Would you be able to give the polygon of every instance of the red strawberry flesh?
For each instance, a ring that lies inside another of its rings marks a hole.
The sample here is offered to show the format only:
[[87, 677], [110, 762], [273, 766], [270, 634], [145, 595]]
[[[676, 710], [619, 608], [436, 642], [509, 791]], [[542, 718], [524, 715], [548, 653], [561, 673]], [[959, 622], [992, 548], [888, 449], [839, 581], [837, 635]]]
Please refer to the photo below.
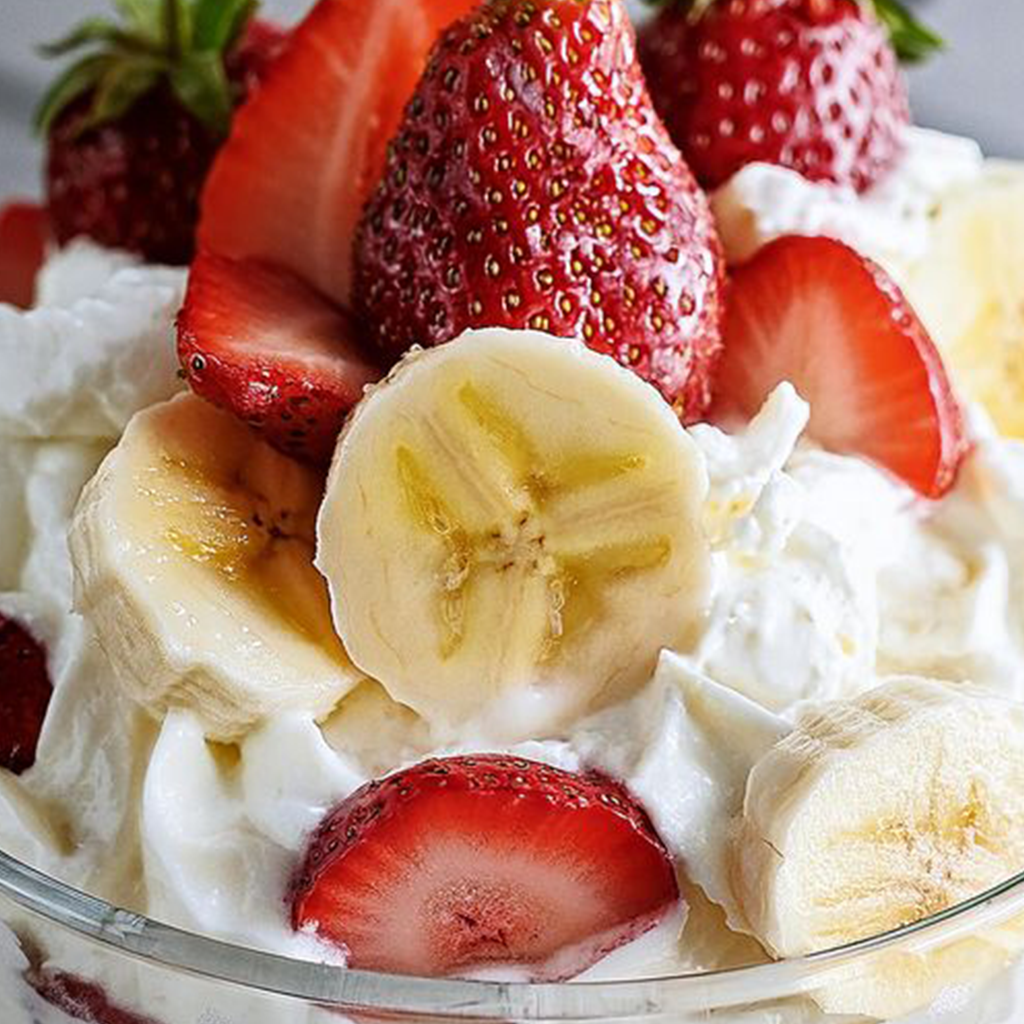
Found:
[[42, 998], [48, 1003], [69, 1016], [73, 1020], [96, 1024], [159, 1024], [154, 1018], [139, 1015], [115, 1005], [101, 987], [76, 976], [60, 971], [44, 970], [30, 974], [30, 982]]
[[423, 976], [454, 976], [489, 966], [526, 968], [533, 980], [559, 980], [576, 975], [609, 952], [654, 927], [680, 898], [672, 865], [646, 814], [620, 785], [598, 775], [578, 775], [521, 759], [491, 755], [432, 760], [364, 787], [332, 812], [313, 836], [293, 888], [292, 913], [295, 929], [310, 928], [347, 952], [349, 967]]
[[360, 350], [351, 320], [345, 312], [288, 271], [252, 261], [235, 261], [203, 252], [192, 265], [185, 303], [178, 320], [179, 357], [187, 379], [194, 392], [251, 424], [279, 449], [312, 462], [328, 462], [347, 412], [361, 399], [364, 387], [380, 378], [380, 371]]
[[747, 163], [763, 161], [794, 169], [810, 180], [832, 182], [864, 191], [890, 171], [902, 149], [903, 131], [910, 121], [907, 91], [888, 33], [866, 4], [853, 0], [719, 0], [696, 19], [684, 4], [671, 4], [641, 32], [641, 56], [656, 106], [704, 186], [716, 189]]
[[474, 0], [321, 0], [295, 33], [258, 94], [237, 113], [230, 139], [215, 163], [203, 197], [199, 237], [204, 248], [234, 258], [252, 257], [285, 265], [335, 300], [346, 304], [350, 298], [352, 242], [362, 207], [384, 167], [386, 147], [425, 63], [426, 56], [439, 30], [473, 6]]
[[968, 446], [962, 412], [938, 350], [900, 290], [881, 268], [840, 242], [825, 238], [786, 237], [770, 244], [734, 273], [727, 302], [725, 351], [717, 380], [715, 415], [722, 419], [734, 414], [751, 417], [778, 383], [790, 380], [811, 406], [810, 435], [830, 450], [866, 457], [891, 471], [924, 496], [937, 499], [951, 489]]
[[39, 739], [52, 693], [45, 648], [19, 623], [0, 614], [0, 767], [16, 774], [24, 773], [34, 764]]
[[580, 338], [597, 351], [610, 355], [655, 385], [685, 419], [697, 419], [708, 407], [711, 371], [720, 349], [720, 295], [724, 263], [707, 202], [653, 109], [635, 54], [635, 38], [621, 0], [495, 0], [450, 28], [441, 38], [394, 141], [385, 178], [367, 207], [357, 240], [355, 309], [380, 347], [394, 357], [414, 343], [443, 344], [470, 328], [501, 326]]
[[27, 202], [10, 202], [0, 210], [0, 303], [6, 303], [22, 308], [29, 308], [33, 305], [37, 277], [44, 261], [49, 232], [49, 220], [46, 210], [38, 204]]

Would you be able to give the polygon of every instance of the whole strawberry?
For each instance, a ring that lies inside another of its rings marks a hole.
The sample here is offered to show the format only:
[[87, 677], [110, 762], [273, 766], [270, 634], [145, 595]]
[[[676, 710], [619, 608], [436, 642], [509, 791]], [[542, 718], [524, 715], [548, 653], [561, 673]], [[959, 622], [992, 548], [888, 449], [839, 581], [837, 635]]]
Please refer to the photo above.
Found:
[[898, 160], [909, 115], [907, 88], [897, 61], [920, 59], [941, 41], [914, 21], [895, 0], [670, 0], [640, 34], [640, 55], [656, 105], [704, 187], [717, 188], [748, 163], [760, 161], [791, 168], [810, 180], [830, 182], [863, 191], [883, 177]]
[[719, 353], [723, 261], [707, 201], [653, 109], [635, 53], [635, 38], [621, 0], [491, 0], [443, 34], [393, 144], [384, 180], [367, 206], [357, 239], [354, 295], [357, 311], [380, 346], [395, 356], [417, 343], [435, 346], [473, 327], [502, 326], [581, 338], [594, 349], [612, 356], [658, 387], [685, 420], [699, 419], [709, 403], [709, 376]]
[[46, 190], [54, 234], [61, 244], [82, 234], [104, 245], [134, 252], [153, 262], [186, 264], [193, 254], [200, 193], [214, 157], [229, 132], [233, 109], [257, 84], [283, 44], [284, 33], [269, 23], [250, 20], [255, 5], [249, 0], [141, 0], [125, 7], [132, 19], [126, 26], [100, 20], [90, 21], [44, 52], [59, 57], [88, 46], [88, 53], [60, 77], [41, 106], [37, 122], [48, 138]]

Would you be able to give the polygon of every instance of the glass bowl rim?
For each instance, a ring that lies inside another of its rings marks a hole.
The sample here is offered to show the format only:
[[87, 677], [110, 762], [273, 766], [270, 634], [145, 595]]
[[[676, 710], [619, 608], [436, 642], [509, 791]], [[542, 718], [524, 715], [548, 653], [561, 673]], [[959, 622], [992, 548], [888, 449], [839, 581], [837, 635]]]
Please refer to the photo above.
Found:
[[895, 950], [920, 954], [1024, 914], [1024, 872], [954, 907], [893, 931], [802, 957], [709, 972], [627, 980], [560, 983], [514, 983], [419, 978], [345, 969], [252, 949], [166, 925], [91, 896], [37, 870], [0, 850], [0, 895], [27, 912], [135, 960], [254, 994], [297, 1000], [339, 1010], [362, 1010], [439, 1018], [471, 1017], [476, 1020], [588, 1021], [649, 1018], [665, 1013], [698, 1012], [808, 993], [821, 986], [824, 977], [849, 968], [860, 959]]

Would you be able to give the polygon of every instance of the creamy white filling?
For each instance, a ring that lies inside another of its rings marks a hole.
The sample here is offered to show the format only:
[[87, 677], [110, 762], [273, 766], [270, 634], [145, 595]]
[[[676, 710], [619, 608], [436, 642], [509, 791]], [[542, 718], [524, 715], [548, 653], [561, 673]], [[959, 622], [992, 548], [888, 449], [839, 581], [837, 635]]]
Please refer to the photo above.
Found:
[[925, 254], [931, 238], [931, 215], [947, 190], [980, 177], [984, 162], [980, 147], [972, 140], [915, 127], [907, 130], [904, 153], [893, 171], [862, 196], [850, 189], [809, 181], [795, 171], [765, 163], [754, 163], [743, 168], [712, 195], [712, 205], [729, 262], [739, 263], [749, 258], [769, 241], [788, 234], [836, 237], [875, 259], [899, 277], [907, 266]]
[[[976, 680], [1024, 695], [1024, 446], [986, 435], [968, 460], [955, 493], [939, 505], [925, 504], [884, 472], [858, 459], [827, 454], [802, 441], [809, 408], [784, 384], [747, 428], [732, 435], [706, 425], [693, 430], [712, 481], [704, 519], [714, 547], [715, 579], [711, 608], [701, 637], [684, 659], [668, 653], [651, 684], [630, 702], [581, 723], [556, 741], [518, 745], [513, 752], [572, 770], [593, 765], [619, 776], [642, 799], [674, 856], [712, 899], [728, 908], [724, 851], [750, 766], [804, 702], [856, 694], [894, 670]], [[210, 746], [189, 712], [173, 713], [159, 726], [125, 705], [85, 622], [70, 613], [71, 573], [65, 535], [76, 497], [130, 413], [178, 387], [175, 379], [133, 381], [132, 370], [156, 343], [169, 349], [174, 284], [146, 278], [151, 269], [126, 267], [123, 259], [80, 248], [50, 262], [42, 291], [46, 300], [89, 311], [87, 292], [107, 295], [103, 321], [135, 326], [113, 346], [98, 343], [70, 377], [23, 378], [23, 408], [40, 410], [54, 396], [60, 416], [37, 416], [13, 437], [0, 408], [0, 515], [8, 527], [0, 537], [0, 610], [24, 620], [49, 646], [56, 693], [35, 768], [18, 780], [0, 773], [0, 845], [59, 877], [164, 920], [240, 943], [314, 959], [337, 958], [309, 937], [290, 933], [284, 901], [287, 884], [308, 832], [329, 808], [367, 780], [432, 754], [505, 749], [489, 741], [486, 718], [457, 740], [433, 738], [424, 723], [370, 683], [352, 694], [326, 723], [286, 715], [248, 736], [236, 752]], [[635, 976], [713, 967], [758, 955], [725, 929], [718, 912], [692, 887], [690, 911], [598, 967], [589, 977]], [[101, 410], [95, 394], [116, 378], [118, 402]], [[47, 327], [54, 351], [64, 351], [63, 320]], [[22, 373], [0, 343], [0, 373]], [[44, 440], [70, 422], [79, 441]]]
[[0, 395], [0, 435], [45, 438], [117, 439], [134, 413], [180, 390], [172, 324], [183, 298], [185, 271], [138, 264], [122, 254], [108, 252], [86, 242], [78, 242], [50, 257], [42, 274], [40, 290], [43, 304], [27, 312], [0, 304], [0, 365], [5, 375]]

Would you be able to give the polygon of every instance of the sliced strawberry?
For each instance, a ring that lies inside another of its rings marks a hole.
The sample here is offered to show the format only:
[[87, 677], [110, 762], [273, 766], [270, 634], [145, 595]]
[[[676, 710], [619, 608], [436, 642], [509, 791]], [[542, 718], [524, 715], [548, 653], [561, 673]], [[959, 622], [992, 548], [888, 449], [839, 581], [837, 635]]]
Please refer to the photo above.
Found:
[[339, 302], [349, 301], [352, 241], [362, 208], [384, 168], [387, 146], [423, 68], [430, 48], [441, 29], [474, 6], [475, 0], [322, 0], [299, 27], [260, 91], [237, 115], [230, 140], [217, 160], [204, 194], [199, 235], [203, 247], [231, 257], [255, 257], [284, 264]]
[[331, 813], [314, 834], [293, 887], [293, 925], [297, 929], [314, 927], [321, 937], [345, 949], [350, 967], [424, 976], [446, 976], [489, 965], [516, 965], [540, 981], [573, 977], [607, 953], [652, 928], [680, 898], [672, 865], [645, 812], [620, 785], [597, 775], [580, 776], [521, 759], [490, 755], [432, 760], [363, 787]]
[[840, 242], [825, 238], [786, 237], [769, 245], [734, 274], [727, 303], [724, 355], [717, 378], [715, 415], [720, 419], [735, 414], [751, 417], [778, 382], [791, 381], [811, 406], [810, 435], [830, 450], [863, 456], [885, 467], [923, 495], [935, 499], [950, 490], [967, 447], [963, 414], [935, 344], [897, 286], [881, 268]]
[[34, 301], [36, 278], [44, 260], [49, 233], [49, 220], [46, 210], [40, 205], [28, 202], [11, 202], [0, 209], [0, 303], [7, 303], [23, 308], [30, 308]]
[[0, 615], [0, 767], [19, 775], [29, 769], [35, 761], [38, 742], [52, 693], [45, 648], [19, 623]]
[[90, 1024], [159, 1024], [154, 1018], [141, 1016], [113, 1004], [101, 987], [76, 976], [64, 972], [44, 970], [30, 975], [30, 982], [42, 998], [72, 1019]]
[[359, 349], [351, 322], [346, 313], [289, 272], [253, 261], [237, 261], [203, 253], [193, 263], [184, 307], [178, 318], [178, 354], [187, 380], [195, 393], [247, 421], [279, 449], [312, 462], [328, 462], [346, 414], [362, 397], [364, 386], [379, 379], [381, 373]]

